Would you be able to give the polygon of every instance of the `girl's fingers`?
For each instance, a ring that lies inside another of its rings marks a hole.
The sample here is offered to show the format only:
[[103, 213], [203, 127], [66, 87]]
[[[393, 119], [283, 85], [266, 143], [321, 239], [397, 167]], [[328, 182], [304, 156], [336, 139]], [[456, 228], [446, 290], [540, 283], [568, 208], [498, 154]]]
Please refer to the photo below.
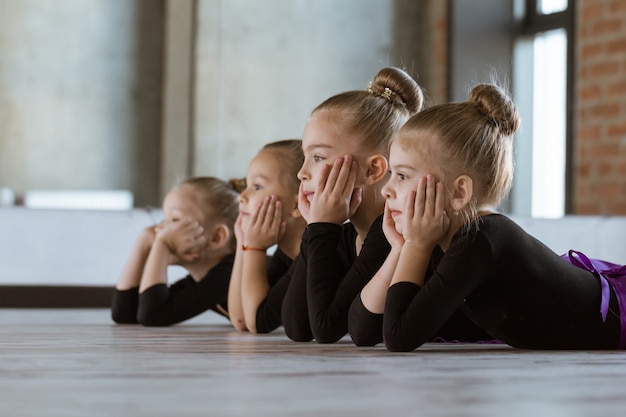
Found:
[[408, 193], [405, 209], [405, 216], [407, 220], [407, 221], [411, 219], [415, 216], [415, 206], [417, 197], [417, 193], [416, 191], [412, 191]]
[[356, 163], [349, 154], [345, 156], [346, 157], [341, 158], [341, 163], [338, 167], [337, 179], [334, 185], [334, 189], [342, 195], [348, 198], [353, 191], [356, 178], [356, 170], [355, 172]]
[[300, 186], [298, 196], [298, 208], [299, 210], [302, 214], [305, 220], [308, 222], [308, 215], [310, 211], [310, 203], [308, 199], [304, 193], [303, 187], [303, 183], [301, 183]]
[[[328, 165], [329, 164], [324, 164], [322, 167], [320, 174], [320, 180], [316, 188], [316, 193], [320, 193], [321, 194], [326, 188], [329, 183], [329, 177], [333, 171], [331, 168], [335, 168]], [[335, 164], [336, 166], [336, 161]]]
[[387, 201], [385, 202], [383, 219], [384, 221], [388, 221], [392, 218], [391, 215], [391, 210], [388, 205]]
[[443, 188], [443, 184], [441, 182], [437, 182], [436, 185], [435, 203], [434, 206], [435, 214], [438, 216], [443, 214], [445, 209], [445, 197]]
[[327, 178], [326, 178], [324, 190], [328, 192], [332, 192], [336, 189], [339, 179], [341, 176], [344, 163], [344, 158], [338, 158], [329, 170]]
[[383, 218], [383, 229], [387, 226], [391, 227], [395, 227], [395, 222], [392, 217], [391, 212], [391, 210], [386, 202], [385, 204]]
[[267, 209], [264, 225], [266, 227], [272, 229], [275, 227], [276, 221], [276, 216], [280, 214], [277, 208], [279, 203], [275, 196], [272, 196]]
[[424, 214], [433, 217], [436, 215], [435, 210], [435, 202], [436, 194], [435, 196], [436, 191], [434, 179], [431, 175], [427, 175], [426, 180], [425, 199]]
[[251, 218], [251, 222], [252, 224], [256, 224], [258, 220], [259, 219], [264, 220], [268, 207], [269, 197], [265, 197], [265, 199], [257, 206], [257, 210], [252, 214]]
[[348, 175], [345, 183], [344, 190], [344, 194], [348, 193], [348, 194], [353, 192], [355, 186], [358, 173], [358, 165], [357, 161], [351, 160], [349, 163]]
[[413, 216], [420, 218], [424, 217], [425, 207], [425, 203], [427, 183], [426, 178], [421, 177], [419, 180], [414, 202], [414, 212]]
[[274, 211], [272, 216], [270, 220], [271, 220], [270, 226], [273, 229], [279, 228], [282, 222], [282, 203], [278, 200], [276, 200], [274, 206]]
[[280, 222], [281, 212], [280, 208], [281, 204], [274, 195], [270, 197], [266, 197], [260, 205], [255, 213], [251, 215], [250, 224], [262, 229], [274, 229]]
[[253, 219], [253, 223], [261, 227], [265, 227], [267, 223], [268, 216], [272, 216], [271, 215], [273, 209], [272, 196], [268, 197], [265, 197]]
[[325, 182], [325, 191], [339, 193], [342, 197], [347, 198], [353, 193], [358, 171], [358, 165], [356, 161], [354, 161], [351, 155], [346, 155], [345, 157], [337, 159], [331, 169]]

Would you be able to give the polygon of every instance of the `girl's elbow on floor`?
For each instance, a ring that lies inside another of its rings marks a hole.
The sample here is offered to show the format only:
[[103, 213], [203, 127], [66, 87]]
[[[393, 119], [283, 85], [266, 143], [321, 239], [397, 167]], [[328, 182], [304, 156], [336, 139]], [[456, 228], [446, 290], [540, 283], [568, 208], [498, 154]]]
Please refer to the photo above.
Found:
[[233, 318], [231, 316], [231, 323], [236, 330], [240, 332], [244, 332], [249, 330], [245, 323], [243, 319]]
[[371, 347], [376, 345], [382, 341], [378, 339], [372, 339], [372, 338], [356, 334], [350, 334], [352, 340], [356, 347]]
[[409, 352], [413, 351], [422, 345], [424, 342], [417, 340], [412, 340], [405, 337], [399, 337], [397, 336], [393, 337], [386, 335], [384, 339], [384, 343], [388, 351], [393, 352]]
[[393, 343], [385, 342], [385, 345], [388, 351], [393, 352], [410, 352], [414, 350], [415, 350], [415, 348], [411, 346], [401, 343]]
[[335, 334], [318, 333], [314, 335], [315, 340], [319, 343], [324, 344], [331, 344], [336, 342], [340, 340], [343, 336], [344, 335], [339, 335], [339, 336]]
[[285, 328], [285, 332], [288, 338], [293, 341], [296, 342], [309, 342], [313, 340], [313, 336], [309, 333], [305, 331], [291, 330], [287, 330], [289, 329]]

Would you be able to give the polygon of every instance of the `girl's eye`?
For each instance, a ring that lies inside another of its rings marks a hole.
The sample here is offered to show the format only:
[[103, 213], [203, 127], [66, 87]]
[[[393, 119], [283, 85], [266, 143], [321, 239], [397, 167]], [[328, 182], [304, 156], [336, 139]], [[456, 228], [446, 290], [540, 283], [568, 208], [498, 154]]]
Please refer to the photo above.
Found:
[[253, 187], [255, 191], [258, 191], [262, 189], [263, 187], [261, 185], [257, 184], [253, 184]]
[[408, 178], [405, 174], [399, 173], [395, 174], [397, 175], [400, 181], [403, 181], [407, 179]]
[[326, 158], [323, 157], [318, 155], [314, 155], [313, 158], [315, 162], [320, 162], [326, 159]]

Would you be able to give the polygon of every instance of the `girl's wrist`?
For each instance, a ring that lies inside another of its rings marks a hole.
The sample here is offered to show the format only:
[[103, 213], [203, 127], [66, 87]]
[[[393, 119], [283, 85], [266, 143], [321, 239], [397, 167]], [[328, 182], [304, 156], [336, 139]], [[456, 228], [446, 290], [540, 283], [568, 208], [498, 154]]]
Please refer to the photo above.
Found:
[[403, 244], [399, 249], [403, 251], [405, 250], [421, 252], [431, 253], [434, 247], [427, 244], [423, 242], [416, 240], [405, 240]]
[[267, 248], [263, 248], [254, 246], [250, 246], [243, 244], [242, 243], [241, 248], [244, 251], [251, 251], [266, 252], [267, 250]]
[[388, 256], [390, 255], [394, 255], [399, 256], [402, 251], [404, 244], [401, 244], [397, 246], [391, 246], [391, 248]]

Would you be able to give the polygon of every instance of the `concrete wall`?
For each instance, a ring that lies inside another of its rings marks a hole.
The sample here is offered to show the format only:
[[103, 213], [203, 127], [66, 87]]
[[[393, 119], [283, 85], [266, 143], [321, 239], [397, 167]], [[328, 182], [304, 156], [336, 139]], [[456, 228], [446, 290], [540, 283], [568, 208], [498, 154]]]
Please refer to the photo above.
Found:
[[393, 2], [389, 0], [319, 0], [315, 1], [293, 0], [201, 0], [198, 5], [198, 27], [197, 46], [194, 173], [209, 174], [227, 178], [244, 176], [248, 162], [263, 144], [278, 139], [300, 137], [305, 121], [313, 108], [331, 95], [348, 90], [365, 88], [377, 71], [390, 63], [389, 56], [393, 41]]
[[162, 32], [162, 2], [149, 0], [0, 0], [0, 184], [20, 192], [30, 189], [132, 189], [138, 204], [153, 203], [159, 196], [154, 178], [158, 173]]
[[[427, 75], [419, 81], [428, 89], [428, 65], [433, 52], [421, 22], [431, 16], [423, 4], [433, 4], [433, 0], [195, 0], [0, 0], [0, 187], [8, 187], [20, 193], [32, 189], [129, 189], [135, 194], [135, 206], [159, 205], [165, 191], [186, 175], [213, 175], [227, 178], [244, 176], [249, 160], [265, 142], [299, 136], [312, 109], [328, 96], [351, 89], [363, 89], [379, 69], [390, 64], [408, 68], [414, 76]], [[196, 36], [181, 36], [186, 29]]]

